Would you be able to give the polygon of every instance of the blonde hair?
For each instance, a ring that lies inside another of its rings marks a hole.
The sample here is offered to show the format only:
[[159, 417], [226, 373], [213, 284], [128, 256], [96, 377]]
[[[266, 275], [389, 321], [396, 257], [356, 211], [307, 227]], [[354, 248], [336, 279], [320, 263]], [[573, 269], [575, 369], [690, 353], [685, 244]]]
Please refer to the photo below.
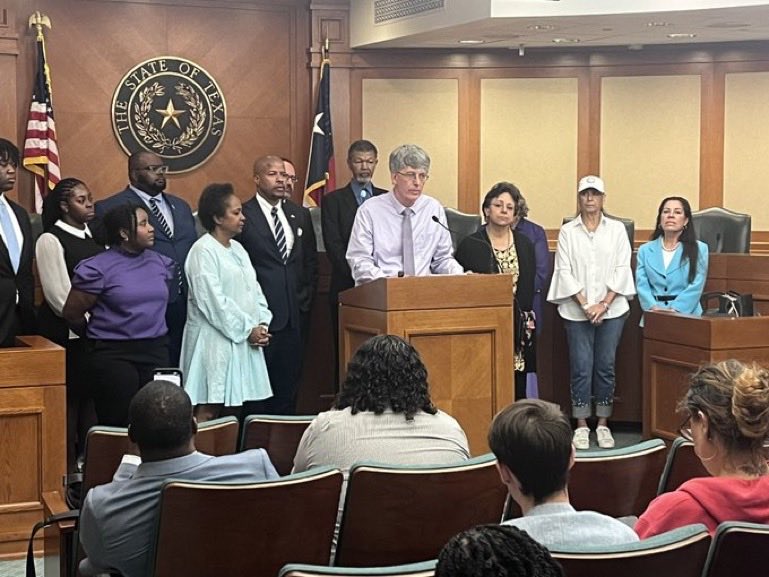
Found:
[[748, 452], [751, 456], [751, 473], [766, 471], [766, 462], [764, 452], [764, 443], [769, 436], [769, 370], [755, 363], [745, 364], [733, 359], [702, 367], [690, 377], [690, 388], [679, 407], [694, 416], [701, 412], [708, 417], [711, 431], [721, 440], [728, 455], [733, 455], [738, 452]]

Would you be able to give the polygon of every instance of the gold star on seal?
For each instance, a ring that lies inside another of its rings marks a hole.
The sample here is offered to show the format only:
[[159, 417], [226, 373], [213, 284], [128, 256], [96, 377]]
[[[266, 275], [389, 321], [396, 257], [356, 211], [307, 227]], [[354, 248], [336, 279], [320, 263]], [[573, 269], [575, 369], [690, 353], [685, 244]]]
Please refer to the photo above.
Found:
[[161, 130], [163, 129], [169, 120], [173, 121], [177, 128], [181, 128], [177, 117], [187, 111], [184, 110], [178, 110], [174, 108], [173, 101], [169, 98], [167, 106], [165, 109], [156, 109], [156, 112], [160, 113], [164, 117], [161, 126]]

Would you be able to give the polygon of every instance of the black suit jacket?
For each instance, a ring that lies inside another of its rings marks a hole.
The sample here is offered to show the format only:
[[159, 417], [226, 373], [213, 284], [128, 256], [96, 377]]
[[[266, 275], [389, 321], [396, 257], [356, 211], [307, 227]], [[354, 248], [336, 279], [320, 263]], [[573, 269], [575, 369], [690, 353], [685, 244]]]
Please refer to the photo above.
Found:
[[285, 265], [279, 252], [270, 226], [256, 199], [252, 199], [243, 204], [243, 213], [246, 219], [243, 231], [236, 239], [244, 246], [257, 273], [257, 279], [264, 293], [273, 316], [270, 331], [278, 331], [289, 327], [299, 329], [301, 304], [306, 297], [306, 279], [313, 278], [313, 259], [317, 278], [317, 256], [305, 255], [305, 251], [310, 251], [309, 243], [303, 240], [306, 234], [314, 237], [308, 211], [289, 201], [284, 202], [283, 209], [294, 235], [294, 243]]
[[[26, 210], [6, 197], [16, 217], [23, 237], [23, 243], [18, 272], [14, 272], [7, 247], [0, 237], [0, 346], [12, 346], [16, 334], [34, 334], [36, 330], [34, 307], [34, 281], [32, 269], [32, 263], [34, 251], [34, 242], [29, 217]], [[21, 326], [17, 325], [16, 311], [18, 310]], [[18, 291], [18, 309], [16, 300]]]
[[[484, 226], [476, 232], [461, 241], [456, 251], [455, 258], [465, 270], [486, 274], [500, 273], [499, 267], [493, 254], [489, 238]], [[533, 309], [534, 284], [536, 269], [533, 243], [526, 236], [513, 229], [513, 237], [519, 264], [519, 277], [516, 290], [515, 300], [516, 308], [522, 311], [529, 311]]]
[[176, 290], [169, 291], [169, 302], [174, 302], [179, 298], [186, 298], [187, 290], [187, 284], [184, 272], [184, 267], [187, 256], [192, 246], [198, 237], [192, 212], [188, 203], [182, 198], [166, 193], [162, 193], [172, 212], [173, 224], [173, 239], [166, 236], [157, 219], [141, 198], [128, 187], [122, 191], [95, 204], [95, 217], [94, 224], [90, 226], [94, 232], [94, 237], [103, 244], [107, 244], [102, 223], [103, 216], [111, 209], [122, 204], [131, 203], [146, 208], [150, 223], [155, 231], [155, 242], [152, 249], [174, 260], [182, 270], [183, 286], [183, 292], [181, 296]]
[[[354, 282], [351, 271], [346, 259], [346, 254], [356, 213], [358, 209], [358, 204], [350, 184], [342, 188], [334, 191], [322, 198], [321, 205], [322, 233], [326, 252], [332, 266], [332, 272], [329, 291], [332, 302], [336, 302], [338, 293], [354, 286]], [[386, 190], [372, 186], [373, 195], [376, 196], [388, 192]]]

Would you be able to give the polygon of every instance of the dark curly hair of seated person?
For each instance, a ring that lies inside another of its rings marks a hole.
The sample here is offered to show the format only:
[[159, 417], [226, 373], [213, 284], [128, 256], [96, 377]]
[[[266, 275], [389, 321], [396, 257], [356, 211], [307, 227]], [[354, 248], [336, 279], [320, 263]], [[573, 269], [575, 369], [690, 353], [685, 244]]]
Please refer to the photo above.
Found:
[[439, 554], [436, 568], [435, 577], [564, 577], [563, 569], [546, 548], [532, 539], [527, 533], [513, 526], [501, 525], [481, 525], [460, 533], [449, 540]]
[[350, 406], [352, 414], [362, 411], [370, 411], [380, 415], [388, 410], [405, 415], [406, 420], [411, 420], [420, 411], [435, 415], [437, 411], [430, 398], [427, 377], [427, 370], [415, 348], [399, 337], [392, 335], [380, 335], [371, 338], [361, 345], [349, 362], [347, 368], [347, 376], [342, 384], [334, 405], [334, 409], [344, 409]]

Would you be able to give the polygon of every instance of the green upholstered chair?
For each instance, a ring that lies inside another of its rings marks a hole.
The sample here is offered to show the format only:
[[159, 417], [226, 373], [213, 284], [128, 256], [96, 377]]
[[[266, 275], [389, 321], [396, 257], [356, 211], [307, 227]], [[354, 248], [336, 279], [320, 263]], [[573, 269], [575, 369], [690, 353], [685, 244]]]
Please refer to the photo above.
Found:
[[700, 524], [686, 526], [642, 541], [609, 547], [587, 544], [583, 547], [560, 550], [551, 549], [552, 556], [561, 564], [567, 577], [660, 577], [664, 576], [687, 577], [701, 577], [711, 539], [706, 527]]
[[676, 489], [687, 480], [698, 477], [706, 477], [710, 476], [700, 460], [696, 455], [694, 451], [694, 443], [678, 436], [671, 444], [657, 490], [658, 495], [663, 493], [672, 491]]
[[[447, 224], [451, 232], [452, 244], [455, 252], [461, 241], [467, 236], [476, 232], [482, 223], [481, 217], [477, 214], [473, 214], [465, 213], [453, 208], [445, 208]], [[441, 226], [434, 223], [433, 226]]]
[[607, 450], [601, 449], [577, 452], [575, 463], [570, 473], [568, 487], [571, 504], [578, 510], [592, 510], [614, 517], [638, 516], [645, 511], [650, 501], [656, 496], [659, 480], [664, 466], [667, 448], [661, 439], [652, 439], [631, 446]]
[[277, 577], [433, 577], [435, 573], [436, 560], [426, 562], [402, 565], [381, 567], [363, 567], [357, 568], [320, 566], [297, 564], [289, 564], [283, 567]]
[[730, 577], [756, 575], [762, 575], [767, 569], [767, 549], [769, 549], [769, 525], [738, 522], [726, 522], [720, 524], [715, 533], [703, 573], [703, 577]]
[[315, 417], [313, 415], [299, 416], [265, 415], [248, 415], [244, 422], [240, 447], [240, 451], [256, 448], [264, 448], [267, 452], [278, 473], [282, 476], [292, 472], [294, 458], [300, 441], [305, 430]]
[[250, 484], [237, 484], [167, 481], [163, 486], [159, 507], [158, 526], [154, 550], [153, 576], [158, 577], [210, 577], [214, 575], [232, 577], [274, 576], [288, 562], [328, 565], [343, 477], [337, 469], [322, 467], [313, 470], [265, 482]]
[[455, 534], [479, 524], [499, 523], [506, 493], [506, 489], [499, 479], [494, 455], [489, 454], [450, 466], [396, 466], [368, 463], [356, 463], [350, 470], [344, 509], [337, 546], [335, 564], [342, 567], [366, 567], [421, 562], [436, 558], [444, 544]]

